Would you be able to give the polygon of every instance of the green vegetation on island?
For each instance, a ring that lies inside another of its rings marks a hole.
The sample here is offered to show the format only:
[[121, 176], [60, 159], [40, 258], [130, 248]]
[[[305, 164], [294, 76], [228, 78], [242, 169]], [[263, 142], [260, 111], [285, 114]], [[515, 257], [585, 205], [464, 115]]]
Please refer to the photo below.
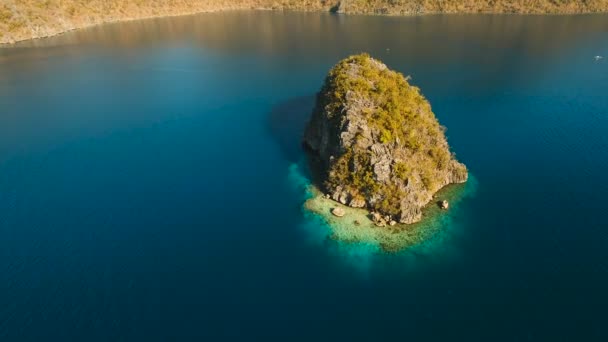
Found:
[[374, 221], [380, 225], [402, 223], [410, 224], [422, 220], [422, 209], [433, 200], [433, 195], [445, 185], [466, 182], [468, 175], [466, 167], [455, 159], [448, 146], [443, 127], [439, 125], [428, 102], [421, 94], [419, 89], [411, 85], [403, 75], [389, 69], [382, 63], [365, 54], [349, 57], [339, 62], [329, 73], [317, 98], [317, 102], [305, 134], [304, 143], [310, 153], [314, 167], [317, 185], [326, 193], [326, 197], [347, 206], [366, 209], [373, 213]]

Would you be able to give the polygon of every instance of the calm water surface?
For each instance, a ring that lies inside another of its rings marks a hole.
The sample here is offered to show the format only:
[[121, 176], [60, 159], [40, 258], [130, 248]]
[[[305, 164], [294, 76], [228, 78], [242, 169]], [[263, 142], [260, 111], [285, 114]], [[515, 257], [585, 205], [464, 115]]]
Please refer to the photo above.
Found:
[[[258, 12], [233, 12], [108, 25], [0, 49], [0, 341], [136, 341], [217, 340], [340, 341], [608, 341], [608, 202], [608, 60], [594, 61], [594, 55], [608, 56], [608, 16], [437, 16], [401, 18]], [[303, 175], [300, 136], [316, 93], [328, 69], [339, 59], [365, 50], [411, 77], [429, 99], [441, 123], [447, 126], [450, 145], [476, 178], [475, 192], [450, 213], [441, 239], [397, 255], [382, 255], [366, 247], [343, 245], [327, 239], [323, 225], [301, 211]]]

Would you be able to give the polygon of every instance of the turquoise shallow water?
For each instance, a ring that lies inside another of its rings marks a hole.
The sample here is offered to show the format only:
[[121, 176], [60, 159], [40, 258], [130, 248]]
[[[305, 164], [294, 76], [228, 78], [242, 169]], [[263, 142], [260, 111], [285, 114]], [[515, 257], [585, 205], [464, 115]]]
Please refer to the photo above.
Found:
[[[333, 340], [605, 341], [608, 276], [608, 220], [605, 209], [608, 186], [608, 61], [592, 59], [596, 55], [608, 56], [608, 16], [435, 16], [395, 18], [292, 13], [232, 12], [108, 25], [0, 49], [0, 341]], [[340, 244], [327, 238], [327, 226], [301, 210], [307, 177], [300, 145], [301, 131], [326, 71], [339, 59], [365, 50], [408, 75], [430, 100], [453, 149], [474, 175], [476, 190], [445, 217], [445, 228], [429, 243], [388, 256], [366, 246]]]

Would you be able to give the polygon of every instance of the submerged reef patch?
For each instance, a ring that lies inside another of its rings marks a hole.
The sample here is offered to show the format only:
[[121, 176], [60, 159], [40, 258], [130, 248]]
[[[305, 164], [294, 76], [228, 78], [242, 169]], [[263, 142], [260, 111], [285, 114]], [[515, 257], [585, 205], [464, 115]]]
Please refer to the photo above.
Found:
[[[443, 211], [434, 201], [423, 209], [423, 220], [413, 224], [397, 224], [393, 226], [379, 227], [375, 225], [368, 210], [346, 206], [324, 197], [312, 184], [309, 192], [314, 195], [305, 202], [304, 208], [320, 216], [330, 229], [330, 238], [347, 243], [360, 243], [373, 245], [386, 252], [396, 252], [420, 244], [437, 236], [449, 223], [449, 217], [453, 211], [457, 210], [459, 202], [472, 193], [476, 184], [474, 180], [463, 184], [455, 184], [447, 186], [438, 193], [436, 198], [447, 199], [450, 203], [452, 208], [448, 211]], [[337, 207], [342, 209], [345, 213], [343, 217], [337, 217], [330, 212]]]
[[[425, 249], [430, 245], [441, 243], [449, 235], [454, 216], [457, 216], [463, 199], [474, 196], [478, 186], [477, 179], [470, 173], [468, 183], [449, 185], [440, 190], [435, 197], [438, 201], [433, 201], [422, 209], [423, 220], [413, 224], [397, 224], [393, 226], [377, 227], [373, 221], [369, 212], [365, 209], [349, 207], [327, 198], [317, 189], [303, 173], [300, 166], [293, 163], [290, 170], [290, 180], [304, 195], [303, 209], [315, 222], [315, 239], [320, 241], [327, 238], [342, 245], [355, 245], [363, 247], [368, 251], [395, 253], [406, 250], [417, 249]], [[450, 211], [442, 210], [435, 202], [446, 199], [450, 204]], [[338, 207], [344, 210], [344, 217], [333, 216], [331, 210]]]

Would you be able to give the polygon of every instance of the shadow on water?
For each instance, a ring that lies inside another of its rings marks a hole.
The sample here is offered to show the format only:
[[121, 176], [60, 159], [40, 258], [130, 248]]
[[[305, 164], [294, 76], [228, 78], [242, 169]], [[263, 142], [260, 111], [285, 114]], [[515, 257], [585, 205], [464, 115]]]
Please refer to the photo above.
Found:
[[315, 102], [315, 95], [296, 97], [280, 103], [273, 107], [269, 114], [268, 125], [271, 135], [277, 142], [284, 156], [291, 162], [299, 162], [302, 158], [304, 151], [302, 145], [302, 141], [305, 128], [310, 118]]
[[323, 177], [324, 172], [318, 159], [313, 157], [307, 153], [303, 143], [304, 132], [312, 114], [315, 103], [316, 95], [311, 95], [307, 96], [301, 96], [292, 98], [278, 104], [271, 109], [268, 120], [268, 127], [270, 134], [277, 143], [283, 155], [290, 164], [294, 165], [298, 165], [300, 174], [309, 182], [315, 185], [316, 188], [324, 192]]

